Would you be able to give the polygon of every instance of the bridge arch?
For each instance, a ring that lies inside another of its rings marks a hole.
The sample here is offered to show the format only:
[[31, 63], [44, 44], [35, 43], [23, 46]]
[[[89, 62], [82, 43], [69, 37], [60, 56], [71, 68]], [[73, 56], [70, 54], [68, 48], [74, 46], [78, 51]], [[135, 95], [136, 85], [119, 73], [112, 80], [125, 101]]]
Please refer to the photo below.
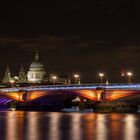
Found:
[[106, 92], [106, 97], [107, 101], [121, 101], [119, 100], [124, 101], [130, 101], [131, 99], [131, 102], [134, 98], [135, 101], [140, 99], [140, 91], [138, 90], [109, 90], [107, 91]]
[[1, 96], [12, 99], [18, 102], [22, 101], [22, 97], [24, 93], [22, 90], [22, 92], [20, 91], [18, 92], [1, 92], [0, 95]]
[[4, 104], [4, 106], [9, 104], [13, 102], [17, 102], [18, 101], [8, 96], [6, 96], [0, 95], [0, 106], [3, 106]]
[[98, 99], [98, 94], [101, 94], [101, 92], [94, 90], [59, 90], [55, 91], [36, 91], [28, 92], [28, 101], [31, 102], [39, 101], [40, 100], [45, 101], [45, 98], [47, 102], [51, 101], [55, 103], [58, 102], [62, 102], [63, 100], [63, 102], [69, 98], [74, 98], [78, 96], [81, 97], [94, 101], [97, 101]]

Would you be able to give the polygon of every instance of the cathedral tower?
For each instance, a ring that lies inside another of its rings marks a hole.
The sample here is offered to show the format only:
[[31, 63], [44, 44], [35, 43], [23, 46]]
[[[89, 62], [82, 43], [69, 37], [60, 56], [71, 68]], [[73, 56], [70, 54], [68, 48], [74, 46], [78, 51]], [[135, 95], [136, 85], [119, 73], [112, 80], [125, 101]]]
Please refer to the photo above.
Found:
[[25, 70], [24, 69], [22, 64], [20, 71], [19, 72], [19, 78], [18, 82], [21, 83], [25, 83], [27, 81], [26, 78]]
[[9, 66], [7, 66], [5, 73], [5, 75], [2, 82], [5, 83], [9, 83], [11, 80], [11, 74], [9, 68]]

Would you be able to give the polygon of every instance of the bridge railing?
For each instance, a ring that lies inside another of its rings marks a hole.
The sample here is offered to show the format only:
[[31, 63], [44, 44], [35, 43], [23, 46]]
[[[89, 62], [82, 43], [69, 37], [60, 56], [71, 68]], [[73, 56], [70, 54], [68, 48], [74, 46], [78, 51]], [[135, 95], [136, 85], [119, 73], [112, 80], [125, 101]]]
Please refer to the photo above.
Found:
[[30, 91], [41, 90], [66, 90], [81, 89], [98, 89], [102, 88], [109, 89], [133, 89], [140, 90], [140, 84], [112, 84], [106, 85], [102, 84], [104, 85], [94, 84], [82, 84], [78, 85], [49, 85], [37, 86], [21, 87], [5, 88], [0, 88], [0, 92], [10, 92], [24, 90]]

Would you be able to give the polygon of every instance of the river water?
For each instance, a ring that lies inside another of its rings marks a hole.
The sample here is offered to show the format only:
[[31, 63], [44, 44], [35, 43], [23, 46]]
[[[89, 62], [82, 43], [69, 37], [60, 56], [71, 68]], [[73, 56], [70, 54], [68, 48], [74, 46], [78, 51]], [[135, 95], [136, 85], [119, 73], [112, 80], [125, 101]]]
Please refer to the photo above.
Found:
[[1, 111], [0, 114], [0, 140], [136, 140], [140, 139], [140, 114], [127, 114], [111, 113], [107, 114], [93, 113], [72, 113], [50, 112], [35, 112], [13, 111]]

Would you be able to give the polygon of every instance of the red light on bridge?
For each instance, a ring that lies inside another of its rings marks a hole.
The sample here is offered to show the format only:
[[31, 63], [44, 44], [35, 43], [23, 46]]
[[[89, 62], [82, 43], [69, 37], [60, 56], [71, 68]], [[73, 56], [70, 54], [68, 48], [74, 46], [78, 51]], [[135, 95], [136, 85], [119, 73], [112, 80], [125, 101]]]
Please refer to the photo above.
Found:
[[121, 76], [124, 77], [126, 72], [125, 71], [121, 71]]

